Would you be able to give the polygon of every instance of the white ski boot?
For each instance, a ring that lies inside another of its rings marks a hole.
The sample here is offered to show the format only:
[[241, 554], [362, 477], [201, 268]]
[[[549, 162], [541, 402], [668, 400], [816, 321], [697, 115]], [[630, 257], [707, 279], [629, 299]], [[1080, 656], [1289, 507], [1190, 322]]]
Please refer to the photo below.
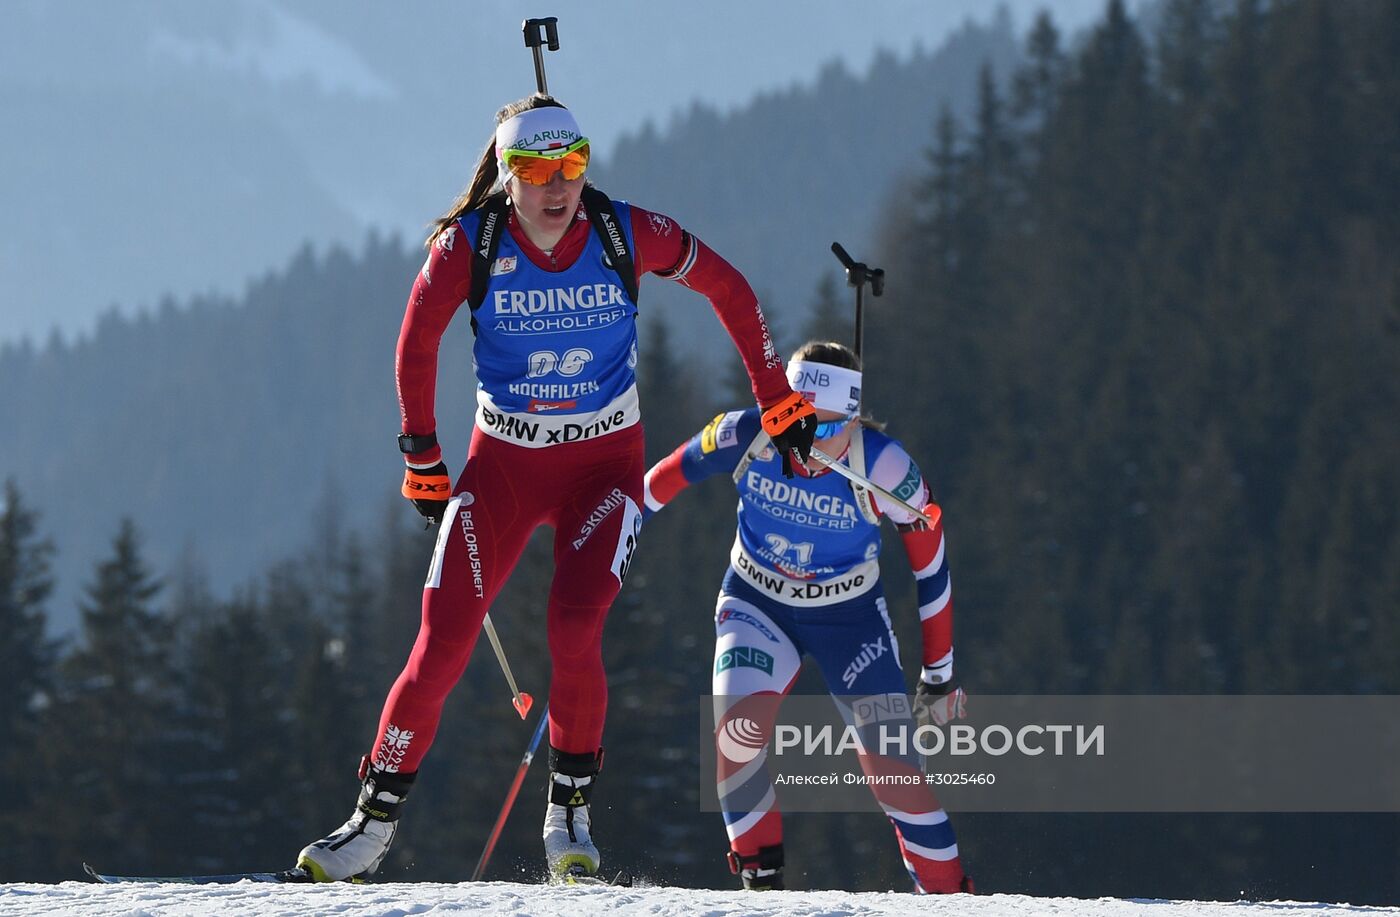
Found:
[[602, 757], [601, 749], [596, 755], [563, 753], [551, 747], [549, 793], [543, 833], [547, 864], [552, 876], [592, 876], [600, 868], [601, 856], [591, 837], [589, 800]]
[[354, 880], [374, 872], [385, 858], [396, 833], [401, 804], [417, 774], [384, 773], [369, 766], [366, 758], [361, 767], [362, 786], [355, 810], [347, 821], [328, 836], [307, 846], [300, 852], [297, 865], [311, 875], [315, 881], [331, 881]]

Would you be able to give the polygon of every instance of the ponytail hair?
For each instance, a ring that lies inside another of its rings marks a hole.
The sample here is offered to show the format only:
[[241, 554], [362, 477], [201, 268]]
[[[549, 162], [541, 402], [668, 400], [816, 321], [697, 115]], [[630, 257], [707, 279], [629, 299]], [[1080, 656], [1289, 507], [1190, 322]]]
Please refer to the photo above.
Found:
[[[439, 235], [464, 215], [484, 205], [493, 195], [493, 190], [500, 178], [493, 131], [482, 153], [473, 176], [467, 187], [457, 197], [446, 212], [431, 224], [431, 230], [423, 245], [428, 249]], [[498, 126], [523, 111], [548, 107], [566, 107], [551, 96], [537, 93], [503, 106], [495, 115], [495, 121]]]

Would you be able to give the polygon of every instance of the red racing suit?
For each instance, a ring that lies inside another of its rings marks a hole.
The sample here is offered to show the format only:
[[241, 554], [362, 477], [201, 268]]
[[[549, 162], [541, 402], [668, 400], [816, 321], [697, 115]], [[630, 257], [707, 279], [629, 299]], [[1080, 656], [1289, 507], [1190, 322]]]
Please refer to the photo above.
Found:
[[[445, 699], [465, 669], [487, 610], [514, 567], [531, 533], [540, 525], [553, 525], [555, 570], [545, 617], [553, 672], [549, 694], [551, 746], [565, 753], [595, 753], [600, 747], [608, 694], [600, 647], [604, 619], [621, 586], [639, 531], [645, 467], [641, 425], [636, 424], [586, 440], [528, 448], [492, 435], [478, 424], [441, 527], [423, 596], [421, 628], [407, 664], [388, 694], [371, 759], [375, 766], [391, 772], [415, 772], [435, 735]], [[739, 271], [667, 217], [631, 206], [630, 219], [637, 276], [655, 272], [706, 296], [741, 354], [757, 402], [766, 408], [791, 393], [754, 292]], [[397, 348], [396, 374], [403, 432], [424, 434], [435, 431], [434, 400], [440, 339], [472, 288], [470, 245], [433, 245], [410, 294]], [[529, 242], [512, 212], [507, 228], [513, 242], [536, 268], [553, 272], [568, 270], [587, 248], [593, 230], [586, 219], [578, 219], [548, 254]], [[441, 460], [436, 447], [406, 457], [411, 465], [426, 466]]]

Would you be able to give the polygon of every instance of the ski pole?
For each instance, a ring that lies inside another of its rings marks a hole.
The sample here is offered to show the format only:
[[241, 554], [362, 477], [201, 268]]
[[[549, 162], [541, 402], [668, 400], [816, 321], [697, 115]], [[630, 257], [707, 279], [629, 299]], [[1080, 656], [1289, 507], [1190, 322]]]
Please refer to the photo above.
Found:
[[471, 878], [472, 881], [478, 881], [482, 876], [531, 764], [548, 722], [548, 702], [542, 709], [541, 717], [515, 775], [504, 802]]
[[828, 468], [858, 485], [874, 492], [886, 500], [901, 507], [921, 519], [932, 528], [935, 520], [886, 489], [813, 447], [809, 454]]
[[500, 640], [488, 613], [484, 616], [482, 626], [490, 642], [513, 695], [513, 706], [522, 719], [526, 718], [533, 702], [531, 695], [520, 691], [510, 668]]
[[549, 51], [558, 51], [560, 47], [557, 29], [557, 17], [545, 17], [547, 18], [525, 20], [522, 26], [525, 45], [532, 50], [538, 92], [543, 95], [548, 94], [543, 55], [543, 50], [546, 45]]

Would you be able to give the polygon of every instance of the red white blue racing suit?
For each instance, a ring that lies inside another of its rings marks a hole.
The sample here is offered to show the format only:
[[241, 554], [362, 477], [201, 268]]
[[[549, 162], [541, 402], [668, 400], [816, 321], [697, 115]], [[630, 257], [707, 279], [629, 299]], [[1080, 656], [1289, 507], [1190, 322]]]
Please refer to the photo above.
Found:
[[[414, 772], [435, 736], [445, 699], [467, 665], [487, 609], [514, 567], [531, 533], [541, 524], [554, 527], [555, 572], [546, 613], [551, 657], [550, 744], [563, 753], [595, 753], [600, 748], [608, 693], [600, 646], [604, 620], [630, 563], [640, 525], [644, 453], [634, 369], [637, 363], [636, 306], [606, 260], [581, 204], [576, 221], [550, 253], [531, 244], [511, 213], [495, 259], [485, 300], [473, 317], [478, 328], [472, 355], [478, 378], [478, 409], [467, 461], [442, 521], [422, 600], [422, 623], [409, 661], [387, 696], [371, 758], [375, 766], [390, 772]], [[614, 202], [630, 243], [638, 277], [651, 271], [706, 295], [740, 352], [759, 404], [772, 405], [791, 394], [754, 293], [739, 272], [668, 217]], [[396, 368], [403, 432], [421, 435], [435, 431], [434, 402], [439, 342], [448, 324], [470, 293], [477, 211], [438, 235], [412, 289], [398, 343]], [[411, 467], [430, 468], [442, 458], [435, 446], [407, 457]]]
[[[804, 655], [812, 656], [848, 723], [853, 699], [884, 695], [905, 697], [907, 688], [879, 577], [880, 531], [859, 510], [849, 482], [829, 471], [785, 479], [771, 447], [762, 451], [739, 479], [738, 530], [718, 599], [712, 692], [717, 703], [718, 791], [732, 850], [743, 858], [782, 841], [781, 818], [763, 751], [748, 761], [731, 760], [718, 740], [728, 719], [744, 716], [755, 721], [767, 735], [781, 699], [791, 690]], [[920, 892], [957, 892], [964, 878], [952, 827], [932, 791], [921, 781], [912, 784], [872, 782], [872, 790], [893, 824], [906, 867]], [[876, 509], [898, 525], [916, 577], [925, 663], [946, 678], [952, 675], [952, 613], [951, 588], [939, 513], [931, 529], [898, 505], [889, 505], [876, 496]], [[758, 410], [720, 414], [703, 430], [650, 469], [646, 477], [646, 508], [655, 513], [687, 486], [718, 473], [733, 474], [761, 428]], [[921, 473], [900, 444], [880, 431], [861, 429], [868, 477], [914, 506], [923, 506], [929, 497]], [[860, 755], [867, 773], [918, 774], [918, 760]]]

